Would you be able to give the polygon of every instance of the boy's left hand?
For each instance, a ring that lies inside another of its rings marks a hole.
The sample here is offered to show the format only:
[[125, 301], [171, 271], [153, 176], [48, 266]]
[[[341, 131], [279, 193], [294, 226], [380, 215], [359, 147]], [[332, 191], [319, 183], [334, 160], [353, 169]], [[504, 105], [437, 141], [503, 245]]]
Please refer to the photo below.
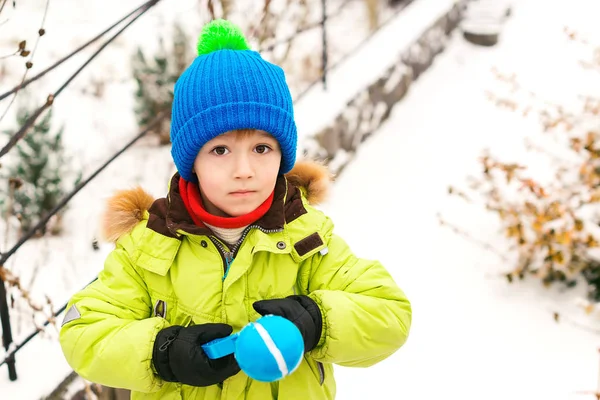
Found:
[[253, 303], [253, 308], [262, 316], [271, 314], [283, 317], [294, 323], [298, 328], [303, 336], [304, 342], [305, 352], [308, 352], [315, 348], [319, 341], [321, 336], [322, 326], [322, 314], [317, 304], [310, 297], [302, 295], [293, 295], [286, 298], [278, 299], [261, 300]]

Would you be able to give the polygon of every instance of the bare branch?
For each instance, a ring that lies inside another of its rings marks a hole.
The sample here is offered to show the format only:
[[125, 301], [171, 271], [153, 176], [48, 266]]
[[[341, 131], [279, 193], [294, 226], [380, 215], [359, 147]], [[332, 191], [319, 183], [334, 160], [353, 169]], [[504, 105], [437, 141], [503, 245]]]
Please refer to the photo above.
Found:
[[[35, 42], [34, 47], [31, 53], [24, 72], [20, 83], [19, 88], [21, 88], [23, 84], [32, 65], [34, 56], [36, 51], [41, 37], [45, 31], [44, 26], [46, 19], [50, 0], [46, 0], [46, 3], [43, 16], [38, 35]], [[11, 100], [4, 112], [0, 118], [0, 123], [4, 119], [15, 100], [17, 96], [19, 90], [14, 92], [14, 95]], [[18, 50], [23, 51], [24, 49], [24, 43], [23, 48]]]
[[0, 56], [0, 60], [6, 59], [14, 56], [18, 54], [19, 54], [20, 51], [18, 50], [13, 53], [2, 56]]
[[17, 142], [23, 138], [26, 133], [33, 125], [42, 112], [52, 105], [54, 98], [58, 96], [74, 79], [82, 70], [94, 60], [97, 56], [125, 30], [160, 0], [152, 0], [144, 9], [109, 39], [80, 66], [54, 94], [49, 95], [45, 104], [37, 110], [15, 134], [11, 137], [9, 141], [0, 151], [0, 158], [7, 154], [10, 149], [15, 146]]
[[[33, 82], [39, 79], [52, 70], [78, 53], [97, 41], [107, 33], [137, 12], [153, 3], [157, 2], [157, 0], [150, 0], [143, 4], [123, 17], [112, 25], [82, 45], [41, 72], [37, 75], [16, 86], [9, 91], [0, 95], [0, 100], [2, 100]], [[38, 31], [39, 36], [43, 36], [45, 34], [45, 30]]]
[[0, 281], [4, 281], [10, 286], [14, 287], [20, 292], [22, 296], [27, 302], [30, 308], [35, 311], [39, 312], [43, 311], [43, 307], [33, 301], [31, 297], [30, 292], [23, 287], [19, 278], [13, 274], [7, 269], [0, 265]]

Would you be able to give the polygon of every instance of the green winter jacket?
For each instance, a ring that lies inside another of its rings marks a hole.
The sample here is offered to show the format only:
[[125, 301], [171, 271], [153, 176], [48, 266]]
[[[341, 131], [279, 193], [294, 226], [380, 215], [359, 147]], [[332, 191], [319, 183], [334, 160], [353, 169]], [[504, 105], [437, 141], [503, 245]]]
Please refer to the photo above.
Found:
[[[205, 228], [194, 225], [179, 194], [178, 175], [173, 176], [167, 198], [154, 201], [140, 189], [121, 192], [109, 202], [107, 234], [118, 239], [97, 280], [70, 299], [60, 335], [60, 342], [67, 361], [78, 374], [90, 381], [111, 387], [131, 389], [133, 399], [259, 400], [274, 399], [334, 399], [336, 390], [332, 364], [354, 367], [368, 367], [388, 357], [406, 341], [411, 321], [411, 305], [390, 275], [379, 262], [357, 258], [342, 239], [333, 233], [333, 225], [329, 218], [309, 204], [309, 199], [322, 190], [326, 174], [313, 166], [307, 170], [300, 162], [297, 168], [277, 181], [273, 204], [267, 214], [249, 228], [239, 248], [228, 249]], [[296, 371], [278, 382], [264, 383], [252, 380], [242, 371], [220, 384], [207, 387], [195, 387], [162, 381], [154, 372], [151, 357], [156, 334], [164, 327], [218, 322], [230, 324], [236, 332], [260, 316], [252, 307], [253, 302], [263, 299], [281, 298], [293, 294], [306, 294], [316, 301], [323, 315], [322, 336], [316, 348], [306, 355]], [[224, 266], [230, 250], [235, 257], [224, 280]]]

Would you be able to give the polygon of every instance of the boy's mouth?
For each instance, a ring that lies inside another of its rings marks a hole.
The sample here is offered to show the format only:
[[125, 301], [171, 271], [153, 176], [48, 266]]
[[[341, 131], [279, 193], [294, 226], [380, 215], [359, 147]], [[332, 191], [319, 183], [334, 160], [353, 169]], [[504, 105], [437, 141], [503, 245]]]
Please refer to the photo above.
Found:
[[236, 196], [246, 196], [254, 193], [254, 191], [248, 190], [237, 190], [239, 191], [230, 192], [231, 195]]

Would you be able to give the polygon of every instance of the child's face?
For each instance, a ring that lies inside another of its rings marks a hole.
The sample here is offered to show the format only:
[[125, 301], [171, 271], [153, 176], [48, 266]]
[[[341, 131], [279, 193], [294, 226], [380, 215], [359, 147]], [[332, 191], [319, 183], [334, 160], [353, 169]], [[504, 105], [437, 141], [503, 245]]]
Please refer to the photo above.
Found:
[[278, 142], [268, 133], [258, 130], [244, 130], [227, 132], [207, 142], [201, 149], [194, 162], [194, 170], [197, 175], [204, 205], [209, 213], [220, 216], [237, 216], [244, 215], [253, 211], [257, 208], [267, 199], [274, 189], [281, 162], [281, 153]]

